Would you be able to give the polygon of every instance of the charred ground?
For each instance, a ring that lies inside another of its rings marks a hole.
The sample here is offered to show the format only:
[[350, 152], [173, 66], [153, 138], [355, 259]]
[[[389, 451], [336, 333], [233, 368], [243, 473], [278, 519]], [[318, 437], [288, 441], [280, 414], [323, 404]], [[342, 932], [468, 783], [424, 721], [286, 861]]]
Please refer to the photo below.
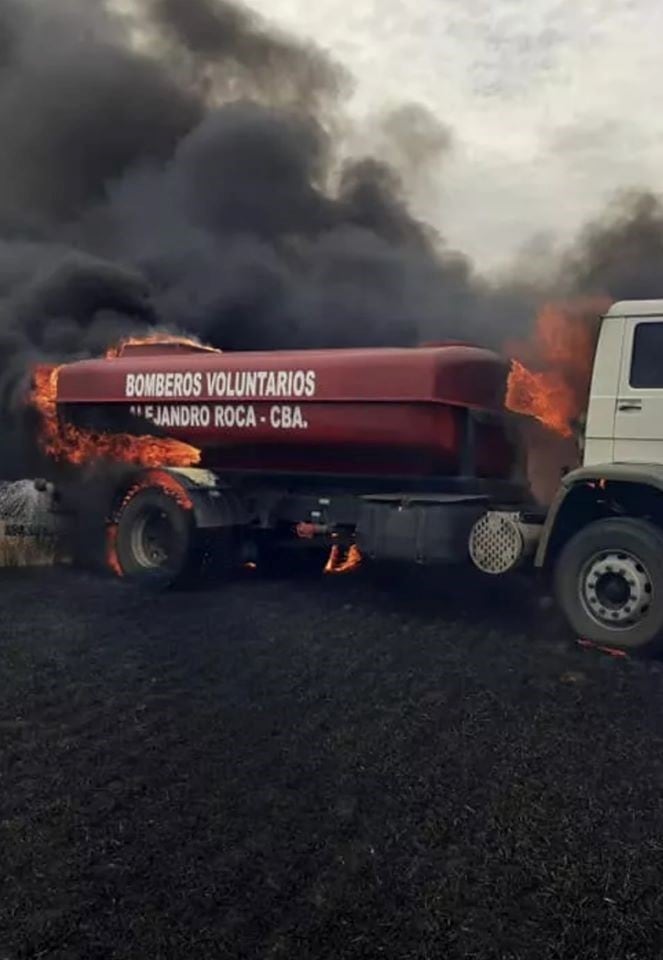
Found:
[[660, 953], [661, 789], [663, 782], [662, 667], [614, 660], [581, 651], [533, 602], [525, 608], [519, 586], [495, 593], [480, 610], [466, 583], [430, 584], [416, 577], [375, 581], [367, 577], [255, 583], [249, 576], [225, 589], [150, 598], [88, 574], [4, 572], [0, 654], [1, 834], [0, 957], [19, 958], [333, 957], [650, 959]]

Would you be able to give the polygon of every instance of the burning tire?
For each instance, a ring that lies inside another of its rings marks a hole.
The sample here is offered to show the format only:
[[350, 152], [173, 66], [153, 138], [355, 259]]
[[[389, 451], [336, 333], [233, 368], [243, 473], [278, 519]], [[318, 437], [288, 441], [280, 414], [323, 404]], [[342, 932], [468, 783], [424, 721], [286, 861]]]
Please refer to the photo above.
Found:
[[122, 576], [146, 586], [163, 587], [179, 585], [189, 581], [201, 567], [202, 552], [196, 536], [196, 529], [193, 513], [173, 496], [159, 488], [145, 488], [136, 493], [123, 506], [117, 521], [114, 549], [116, 562], [112, 564]]
[[568, 620], [580, 638], [613, 648], [648, 653], [663, 640], [663, 532], [649, 522], [633, 518], [616, 518], [596, 521], [581, 530], [567, 543], [558, 560], [556, 571], [556, 590], [558, 601]]

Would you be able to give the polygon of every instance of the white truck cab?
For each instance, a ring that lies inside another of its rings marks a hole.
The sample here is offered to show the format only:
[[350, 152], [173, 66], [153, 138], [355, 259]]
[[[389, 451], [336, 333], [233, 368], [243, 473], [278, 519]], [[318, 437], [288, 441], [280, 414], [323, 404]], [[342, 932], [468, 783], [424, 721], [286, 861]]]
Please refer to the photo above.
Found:
[[663, 300], [617, 302], [612, 306], [602, 321], [595, 355], [585, 430], [583, 465], [588, 466], [597, 464], [624, 463], [663, 464]]
[[475, 526], [470, 537], [470, 557], [483, 573], [504, 574], [534, 553], [534, 567], [550, 574], [559, 606], [578, 637], [611, 648], [641, 652], [663, 647], [663, 299], [615, 303], [602, 319], [594, 358], [584, 433], [581, 439], [582, 466], [564, 476], [545, 518], [535, 523], [525, 512], [489, 511]]
[[545, 520], [538, 543], [534, 565], [552, 572], [557, 599], [567, 619], [580, 637], [613, 648], [640, 652], [663, 646], [663, 299], [616, 302], [602, 319], [594, 359], [583, 442], [583, 466], [565, 476]]

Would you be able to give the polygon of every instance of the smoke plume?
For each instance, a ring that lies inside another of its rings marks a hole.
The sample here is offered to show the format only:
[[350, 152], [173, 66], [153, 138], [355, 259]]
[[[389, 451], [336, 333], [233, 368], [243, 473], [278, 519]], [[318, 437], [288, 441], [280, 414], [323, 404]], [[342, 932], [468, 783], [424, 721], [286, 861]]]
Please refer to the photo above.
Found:
[[615, 300], [659, 298], [663, 295], [663, 205], [660, 197], [648, 190], [632, 190], [619, 193], [600, 219], [587, 225], [582, 231], [578, 241], [564, 258], [562, 276], [566, 278], [566, 285], [575, 292], [606, 295]]
[[402, 177], [453, 147], [449, 131], [420, 108], [405, 105], [386, 114], [379, 130], [387, 162], [365, 153], [352, 159], [340, 153], [342, 101], [351, 79], [323, 53], [270, 29], [243, 7], [225, 0], [139, 0], [122, 16], [103, 0], [0, 0], [0, 404], [12, 413], [4, 433], [2, 474], [22, 472], [25, 434], [17, 414], [30, 368], [37, 359], [59, 361], [96, 353], [122, 335], [158, 325], [190, 333], [224, 349], [403, 344], [461, 336], [495, 346], [526, 331], [540, 297], [555, 289], [616, 297], [654, 295], [663, 251], [663, 212], [656, 196], [629, 196], [600, 223], [590, 226], [561, 265], [552, 262], [549, 281], [527, 279], [526, 271], [499, 284], [480, 277], [467, 257], [446, 248], [442, 238], [409, 211]]

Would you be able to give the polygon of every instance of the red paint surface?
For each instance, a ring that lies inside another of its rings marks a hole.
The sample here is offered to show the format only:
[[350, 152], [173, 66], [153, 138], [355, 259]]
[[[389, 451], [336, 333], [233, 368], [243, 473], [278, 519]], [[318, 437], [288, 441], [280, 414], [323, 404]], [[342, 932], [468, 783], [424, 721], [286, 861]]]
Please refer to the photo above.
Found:
[[[57, 404], [183, 405], [252, 406], [258, 423], [252, 427], [180, 427], [167, 428], [169, 435], [206, 449], [206, 462], [226, 468], [413, 475], [458, 471], [464, 408], [502, 412], [508, 367], [500, 357], [485, 349], [455, 344], [427, 348], [230, 353], [152, 348], [128, 351], [118, 358], [93, 360], [63, 366], [59, 373]], [[209, 394], [206, 375], [219, 371], [315, 371], [316, 387], [313, 397], [282, 396], [263, 398], [222, 397]], [[125, 397], [126, 375], [155, 372], [179, 374], [192, 371], [204, 374], [201, 394], [187, 399], [162, 397]], [[507, 476], [514, 457], [501, 422], [477, 428], [479, 472], [486, 476]], [[303, 429], [275, 429], [270, 420], [274, 406], [299, 407], [307, 426]]]

